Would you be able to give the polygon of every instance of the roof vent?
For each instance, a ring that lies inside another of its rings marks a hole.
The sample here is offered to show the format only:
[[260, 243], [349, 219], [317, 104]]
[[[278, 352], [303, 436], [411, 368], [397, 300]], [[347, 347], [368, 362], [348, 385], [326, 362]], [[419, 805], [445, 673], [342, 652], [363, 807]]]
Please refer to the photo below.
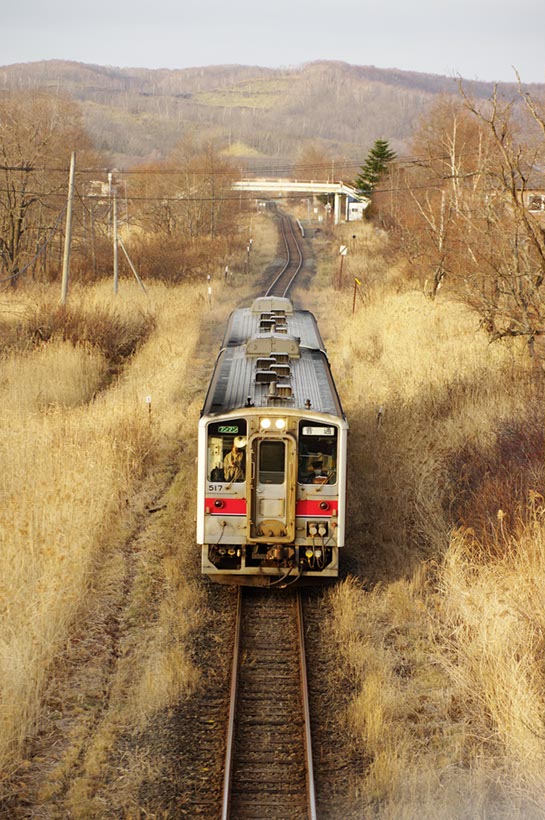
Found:
[[274, 332], [276, 327], [276, 323], [274, 319], [261, 319], [259, 323], [259, 330], [261, 333], [266, 332]]
[[248, 356], [271, 357], [279, 353], [287, 355], [290, 358], [300, 358], [299, 339], [288, 334], [266, 333], [262, 331], [250, 337], [246, 344], [246, 353]]
[[271, 365], [270, 369], [279, 377], [284, 378], [289, 378], [291, 374], [291, 366], [287, 363], [276, 363]]
[[279, 397], [284, 398], [292, 398], [293, 394], [292, 388], [290, 384], [285, 382], [276, 382], [276, 390]]
[[264, 313], [262, 312], [282, 311], [289, 315], [293, 315], [293, 305], [289, 299], [285, 297], [278, 297], [271, 296], [267, 297], [258, 297], [252, 305], [251, 310], [253, 315]]
[[261, 357], [256, 360], [256, 370], [266, 370], [270, 368], [277, 363], [277, 357]]
[[280, 311], [276, 312], [272, 312], [271, 316], [276, 322], [277, 326], [284, 326], [287, 324], [287, 320], [286, 315], [284, 311]]

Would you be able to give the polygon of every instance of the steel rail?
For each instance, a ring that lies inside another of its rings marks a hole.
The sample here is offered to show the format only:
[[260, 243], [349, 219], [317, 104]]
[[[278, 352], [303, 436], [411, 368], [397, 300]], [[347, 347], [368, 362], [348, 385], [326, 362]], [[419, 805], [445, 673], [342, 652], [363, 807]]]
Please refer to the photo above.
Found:
[[237, 601], [235, 635], [231, 676], [230, 699], [230, 704], [228, 722], [222, 799], [222, 820], [229, 820], [230, 812], [231, 785], [232, 777], [233, 759], [237, 698], [238, 677], [240, 649], [242, 599], [242, 590], [240, 586], [238, 590]]
[[281, 295], [286, 297], [296, 277], [302, 268], [303, 262], [303, 257], [299, 243], [293, 229], [293, 225], [291, 219], [285, 215], [281, 215], [280, 220], [281, 233], [284, 243], [286, 251], [287, 261], [266, 292], [266, 296], [274, 295], [273, 292], [289, 268], [292, 263], [292, 256], [286, 231], [286, 222], [288, 223], [295, 247], [299, 256], [299, 261], [296, 269], [287, 286], [283, 288]]
[[265, 296], [270, 296], [273, 289], [284, 274], [288, 268], [291, 262], [291, 255], [286, 235], [285, 226], [285, 219], [284, 215], [280, 215], [280, 221], [281, 235], [284, 242], [286, 252], [287, 260], [285, 264], [268, 289]]
[[298, 240], [296, 236], [293, 228], [293, 224], [291, 220], [289, 220], [289, 225], [294, 241], [297, 250], [299, 255], [299, 262], [295, 272], [289, 282], [284, 292], [283, 296], [287, 296], [288, 293], [295, 279], [299, 273], [302, 267], [303, 263], [303, 255]]
[[308, 681], [305, 650], [304, 625], [304, 618], [301, 592], [297, 589], [297, 615], [299, 642], [300, 660], [300, 671], [301, 693], [303, 709], [305, 741], [306, 774], [307, 780], [307, 792], [309, 820], [316, 820], [317, 817], [312, 750], [312, 740], [308, 688]]
[[[304, 762], [306, 783], [307, 807], [306, 812], [309, 820], [317, 820], [316, 802], [312, 753], [312, 744], [307, 672], [304, 635], [304, 618], [301, 592], [297, 591], [295, 601], [297, 628], [297, 642], [298, 648], [300, 689], [303, 723]], [[237, 715], [241, 638], [242, 606], [243, 587], [238, 589], [235, 634], [231, 675], [230, 701], [225, 756], [225, 762], [223, 782], [221, 820], [230, 820], [234, 764], [235, 736]]]

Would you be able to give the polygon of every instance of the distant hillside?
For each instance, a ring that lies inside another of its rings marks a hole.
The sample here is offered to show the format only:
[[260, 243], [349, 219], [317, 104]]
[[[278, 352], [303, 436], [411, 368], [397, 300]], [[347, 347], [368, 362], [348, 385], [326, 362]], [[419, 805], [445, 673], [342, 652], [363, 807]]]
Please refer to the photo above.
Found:
[[[297, 68], [277, 69], [235, 65], [176, 70], [108, 67], [54, 60], [0, 67], [0, 91], [46, 88], [67, 94], [81, 103], [87, 126], [99, 149], [110, 154], [119, 166], [165, 156], [182, 137], [189, 134], [217, 138], [250, 163], [272, 171], [292, 161], [304, 140], [314, 140], [322, 144], [338, 157], [357, 158], [364, 156], [375, 139], [386, 138], [398, 152], [403, 152], [415, 123], [437, 95], [457, 94], [456, 80], [441, 76], [324, 61], [310, 63]], [[489, 97], [493, 84], [467, 81], [466, 85], [477, 97]], [[516, 86], [503, 84], [502, 89], [511, 94]]]

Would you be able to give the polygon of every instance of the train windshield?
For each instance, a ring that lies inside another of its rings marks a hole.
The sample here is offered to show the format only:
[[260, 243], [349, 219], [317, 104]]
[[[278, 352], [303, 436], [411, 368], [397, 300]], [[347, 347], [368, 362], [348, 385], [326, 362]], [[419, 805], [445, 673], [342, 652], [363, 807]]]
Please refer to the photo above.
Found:
[[337, 445], [338, 429], [334, 426], [328, 426], [312, 421], [301, 421], [299, 425], [299, 453], [298, 482], [302, 484], [335, 484], [337, 480]]
[[216, 482], [245, 482], [246, 462], [247, 423], [244, 419], [229, 420], [222, 422], [216, 422], [208, 425], [208, 455], [207, 476], [209, 481]]
[[259, 448], [259, 484], [283, 484], [285, 475], [285, 451], [286, 449], [284, 441], [269, 440], [271, 441], [261, 441]]

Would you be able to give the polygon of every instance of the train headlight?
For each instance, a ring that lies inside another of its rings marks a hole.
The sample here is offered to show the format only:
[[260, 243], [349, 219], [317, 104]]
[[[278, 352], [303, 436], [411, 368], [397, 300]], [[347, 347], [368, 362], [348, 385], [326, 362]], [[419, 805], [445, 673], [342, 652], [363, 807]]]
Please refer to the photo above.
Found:
[[269, 429], [271, 427], [272, 423], [271, 419], [267, 418], [264, 418], [260, 419], [260, 424], [261, 428], [265, 429]]
[[280, 418], [275, 421], [275, 426], [278, 430], [282, 430], [285, 429], [286, 425], [286, 420]]

